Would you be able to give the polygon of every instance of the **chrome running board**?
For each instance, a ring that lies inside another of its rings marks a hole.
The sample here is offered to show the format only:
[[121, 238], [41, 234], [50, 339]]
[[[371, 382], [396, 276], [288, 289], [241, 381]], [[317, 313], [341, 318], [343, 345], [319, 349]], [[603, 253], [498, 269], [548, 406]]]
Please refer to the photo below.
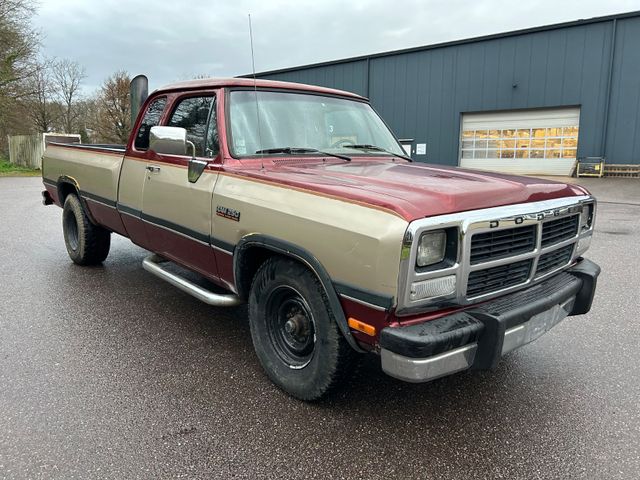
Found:
[[212, 292], [182, 277], [163, 268], [160, 263], [169, 261], [153, 254], [143, 259], [143, 268], [149, 272], [164, 280], [183, 291], [210, 305], [221, 307], [232, 307], [244, 303], [236, 294], [220, 294]]

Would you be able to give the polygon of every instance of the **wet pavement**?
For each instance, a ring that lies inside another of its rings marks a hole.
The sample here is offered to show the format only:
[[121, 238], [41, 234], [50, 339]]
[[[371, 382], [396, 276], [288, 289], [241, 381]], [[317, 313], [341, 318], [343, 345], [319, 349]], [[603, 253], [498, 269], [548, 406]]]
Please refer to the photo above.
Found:
[[496, 372], [470, 372], [419, 385], [404, 384], [381, 373], [377, 357], [366, 357], [351, 384], [321, 404], [304, 404], [285, 395], [268, 382], [253, 354], [245, 307], [226, 310], [211, 308], [155, 278], [140, 268], [145, 251], [114, 235], [111, 254], [102, 267], [86, 268], [74, 266], [66, 255], [60, 223], [61, 209], [41, 206], [38, 178], [0, 178], [0, 478], [92, 479], [97, 478], [265, 478], [423, 479], [428, 478], [635, 479], [640, 477], [640, 255], [640, 205], [627, 204], [624, 196], [607, 202], [605, 192], [640, 192], [640, 180], [596, 185], [601, 191], [595, 238], [588, 256], [603, 267], [593, 311], [586, 316], [569, 318], [540, 339], [504, 358]]

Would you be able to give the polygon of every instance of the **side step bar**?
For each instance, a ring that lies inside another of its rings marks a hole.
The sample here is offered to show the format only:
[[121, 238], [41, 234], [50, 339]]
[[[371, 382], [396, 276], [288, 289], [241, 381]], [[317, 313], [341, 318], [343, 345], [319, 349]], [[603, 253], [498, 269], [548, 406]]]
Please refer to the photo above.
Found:
[[163, 268], [160, 264], [168, 261], [160, 257], [153, 254], [143, 259], [143, 268], [153, 274], [164, 280], [185, 292], [210, 305], [221, 307], [232, 307], [244, 303], [236, 294], [217, 294], [197, 285], [190, 281]]

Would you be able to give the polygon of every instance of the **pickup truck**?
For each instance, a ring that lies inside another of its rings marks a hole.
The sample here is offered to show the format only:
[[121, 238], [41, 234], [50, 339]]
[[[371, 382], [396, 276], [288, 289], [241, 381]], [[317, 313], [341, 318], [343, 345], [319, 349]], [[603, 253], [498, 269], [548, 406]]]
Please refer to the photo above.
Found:
[[210, 305], [231, 307], [247, 302], [254, 351], [267, 376], [280, 388], [301, 400], [316, 400], [349, 378], [360, 353], [378, 354], [383, 372], [407, 382], [424, 382], [469, 369], [494, 369], [502, 356], [538, 338], [566, 317], [590, 311], [600, 267], [583, 257], [592, 240], [597, 201], [580, 186], [532, 178], [495, 174], [412, 162], [392, 132], [363, 97], [343, 91], [301, 84], [234, 78], [183, 82], [158, 89], [144, 100], [127, 146], [48, 144], [43, 159], [43, 203], [62, 206], [62, 227], [68, 254], [77, 265], [94, 265], [108, 258], [111, 233], [122, 235], [151, 253], [141, 263], [146, 270]]

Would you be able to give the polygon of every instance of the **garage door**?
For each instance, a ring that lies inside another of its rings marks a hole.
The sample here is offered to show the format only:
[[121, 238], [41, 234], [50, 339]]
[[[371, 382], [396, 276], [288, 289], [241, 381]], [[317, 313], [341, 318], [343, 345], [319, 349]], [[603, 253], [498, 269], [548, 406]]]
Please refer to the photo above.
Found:
[[579, 128], [580, 108], [564, 108], [560, 109], [524, 110], [501, 112], [464, 114], [462, 120], [459, 163], [462, 167], [520, 174], [557, 175], [571, 175], [575, 166]]

